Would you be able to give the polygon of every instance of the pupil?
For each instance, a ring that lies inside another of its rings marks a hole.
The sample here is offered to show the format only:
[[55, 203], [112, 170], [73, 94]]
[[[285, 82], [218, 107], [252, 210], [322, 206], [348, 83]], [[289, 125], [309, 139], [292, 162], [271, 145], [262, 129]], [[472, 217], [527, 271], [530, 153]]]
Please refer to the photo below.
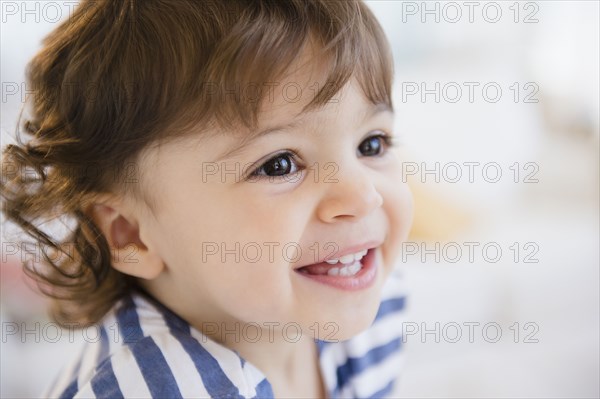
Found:
[[377, 154], [379, 151], [380, 144], [378, 139], [376, 138], [378, 137], [372, 137], [364, 142], [362, 148], [363, 153], [370, 154]]
[[276, 158], [271, 162], [267, 164], [265, 170], [269, 175], [273, 175], [278, 176], [286, 174], [289, 170], [290, 166], [290, 163], [287, 156], [281, 156]]

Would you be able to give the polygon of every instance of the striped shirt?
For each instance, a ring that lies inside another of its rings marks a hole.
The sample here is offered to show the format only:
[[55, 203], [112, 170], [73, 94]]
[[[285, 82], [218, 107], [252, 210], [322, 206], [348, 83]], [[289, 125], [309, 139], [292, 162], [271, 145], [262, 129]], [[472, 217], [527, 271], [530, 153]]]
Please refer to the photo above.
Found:
[[[150, 398], [189, 398], [193, 397], [232, 398], [274, 398], [271, 385], [261, 371], [245, 360], [236, 352], [212, 340], [156, 301], [139, 293], [134, 293], [117, 303], [98, 326], [99, 339], [86, 343], [81, 355], [61, 373], [45, 397], [76, 398]], [[382, 398], [391, 393], [402, 363], [402, 343], [401, 330], [404, 299], [401, 278], [393, 273], [384, 286], [381, 303], [374, 322], [368, 329], [348, 340], [336, 342], [316, 340], [322, 376], [329, 398]]]

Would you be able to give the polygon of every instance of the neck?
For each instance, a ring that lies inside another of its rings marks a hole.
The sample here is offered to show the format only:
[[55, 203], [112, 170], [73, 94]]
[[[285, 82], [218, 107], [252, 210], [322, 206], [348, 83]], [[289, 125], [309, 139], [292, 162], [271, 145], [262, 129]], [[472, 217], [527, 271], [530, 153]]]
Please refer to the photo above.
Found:
[[326, 397], [322, 384], [316, 343], [309, 335], [300, 333], [295, 328], [283, 329], [265, 328], [258, 330], [258, 324], [252, 324], [246, 325], [238, 324], [225, 328], [222, 324], [221, 329], [229, 333], [208, 335], [214, 340], [219, 342], [225, 346], [238, 352], [242, 357], [260, 370], [271, 384], [275, 397]]

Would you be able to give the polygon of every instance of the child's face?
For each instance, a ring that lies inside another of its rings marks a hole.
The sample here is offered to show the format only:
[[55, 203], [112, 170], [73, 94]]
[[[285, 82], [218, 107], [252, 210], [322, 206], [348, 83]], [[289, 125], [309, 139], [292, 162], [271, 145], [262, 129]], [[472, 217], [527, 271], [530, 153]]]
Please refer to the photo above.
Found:
[[[366, 140], [371, 136], [383, 133], [392, 134], [393, 114], [383, 108], [370, 105], [353, 79], [323, 108], [300, 115], [301, 108], [315, 95], [306, 71], [302, 69], [290, 75], [275, 88], [261, 115], [259, 130], [294, 123], [293, 127], [263, 135], [225, 159], [219, 157], [241, 141], [225, 135], [191, 137], [148, 151], [141, 164], [143, 185], [157, 201], [155, 213], [140, 220], [140, 234], [162, 258], [166, 267], [160, 277], [144, 284], [155, 296], [197, 327], [208, 327], [203, 322], [253, 322], [264, 328], [295, 322], [308, 334], [318, 332], [318, 338], [347, 339], [369, 326], [377, 312], [381, 288], [398, 258], [402, 241], [406, 238], [412, 219], [412, 200], [408, 188], [402, 181], [400, 159], [394, 150], [389, 150], [382, 139]], [[298, 267], [316, 263], [329, 255], [335, 259], [348, 248], [363, 244], [371, 248], [376, 274], [362, 289], [348, 290], [318, 281], [299, 272]], [[264, 175], [247, 182], [245, 172], [250, 172], [287, 150], [292, 151], [298, 158], [284, 157], [269, 163], [259, 172]], [[291, 82], [298, 82], [303, 89], [301, 97], [292, 103], [297, 91], [289, 84], [286, 93], [280, 91]], [[367, 149], [369, 143], [382, 146], [380, 150]], [[284, 177], [267, 177], [278, 174], [278, 166]]]

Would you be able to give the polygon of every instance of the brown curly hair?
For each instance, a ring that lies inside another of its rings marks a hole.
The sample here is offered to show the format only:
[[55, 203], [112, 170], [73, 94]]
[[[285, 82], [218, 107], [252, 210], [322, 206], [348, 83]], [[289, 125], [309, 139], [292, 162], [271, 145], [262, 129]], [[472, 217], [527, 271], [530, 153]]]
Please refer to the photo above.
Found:
[[[140, 189], [137, 158], [147, 146], [187, 134], [196, 126], [233, 127], [237, 124], [256, 127], [262, 99], [271, 82], [284, 73], [310, 37], [316, 42], [329, 68], [326, 82], [306, 109], [324, 105], [355, 74], [369, 101], [391, 105], [392, 61], [386, 38], [370, 10], [360, 1], [304, 0], [275, 1], [261, 0], [104, 0], [87, 0], [82, 2], [73, 14], [45, 38], [42, 49], [27, 65], [27, 86], [34, 89], [26, 116], [18, 121], [28, 140], [22, 140], [17, 129], [17, 144], [9, 145], [3, 151], [1, 190], [2, 210], [7, 220], [19, 226], [42, 250], [43, 262], [25, 262], [24, 267], [45, 294], [53, 298], [52, 316], [58, 323], [84, 326], [101, 318], [117, 300], [135, 286], [135, 281], [111, 267], [111, 247], [85, 211], [98, 194], [114, 192], [133, 195], [151, 205], [153, 199]], [[69, 224], [68, 234], [60, 238], [43, 225], [51, 221]]]

